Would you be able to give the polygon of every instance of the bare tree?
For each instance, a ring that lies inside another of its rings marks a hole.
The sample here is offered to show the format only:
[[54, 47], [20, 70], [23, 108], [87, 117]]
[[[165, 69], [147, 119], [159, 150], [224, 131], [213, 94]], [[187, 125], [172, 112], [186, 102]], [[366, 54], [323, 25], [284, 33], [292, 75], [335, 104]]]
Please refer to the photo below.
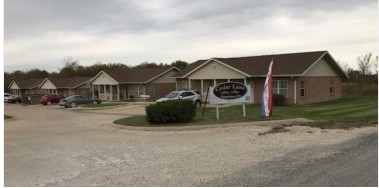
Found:
[[374, 70], [375, 68], [376, 75], [378, 75], [378, 56], [376, 56], [376, 57], [373, 64]]
[[364, 57], [358, 56], [357, 61], [358, 59], [358, 64], [359, 70], [361, 73], [363, 77], [363, 78], [370, 73], [370, 69], [373, 63], [371, 59], [372, 55], [371, 51], [370, 53], [363, 56]]

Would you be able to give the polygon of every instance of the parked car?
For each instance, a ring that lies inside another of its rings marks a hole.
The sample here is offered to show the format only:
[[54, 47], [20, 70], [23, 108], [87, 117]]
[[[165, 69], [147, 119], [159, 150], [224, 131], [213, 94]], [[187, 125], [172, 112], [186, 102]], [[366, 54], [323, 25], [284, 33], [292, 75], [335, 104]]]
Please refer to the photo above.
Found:
[[99, 104], [102, 102], [98, 99], [92, 99], [85, 96], [78, 95], [74, 95], [65, 98], [60, 101], [59, 105], [61, 106], [74, 108], [75, 107], [78, 105], [85, 104]]
[[166, 96], [157, 100], [156, 101], [156, 102], [160, 102], [169, 100], [173, 100], [184, 99], [191, 100], [195, 103], [198, 108], [201, 107], [201, 100], [202, 102], [201, 96], [199, 92], [195, 90], [181, 90], [177, 91], [173, 91], [171, 92]]
[[48, 94], [41, 97], [41, 102], [43, 105], [47, 105], [54, 104], [54, 103], [58, 104], [64, 97], [59, 95], [53, 94]]
[[18, 95], [11, 95], [7, 102], [10, 103], [21, 103], [22, 101], [20, 96]]
[[4, 93], [4, 102], [8, 102], [8, 100], [12, 95], [8, 93]]

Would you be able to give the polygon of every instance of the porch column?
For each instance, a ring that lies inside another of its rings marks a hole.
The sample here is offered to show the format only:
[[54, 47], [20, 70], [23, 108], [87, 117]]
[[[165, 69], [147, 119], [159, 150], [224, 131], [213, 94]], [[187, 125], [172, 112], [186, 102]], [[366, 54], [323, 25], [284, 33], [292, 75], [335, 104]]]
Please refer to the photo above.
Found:
[[94, 95], [95, 95], [94, 92], [94, 85], [91, 85], [92, 96], [93, 100], [95, 98]]
[[213, 80], [214, 82], [213, 86], [215, 87], [216, 85], [216, 79]]
[[103, 85], [104, 89], [104, 92], [105, 100], [107, 100], [107, 94], [105, 93], [107, 93], [106, 89], [106, 85]]
[[98, 99], [100, 99], [100, 85], [97, 85], [98, 91]]
[[295, 78], [294, 80], [294, 104], [297, 104], [297, 95], [296, 91], [297, 89], [297, 83]]
[[113, 88], [112, 90], [113, 86], [114, 85], [109, 85], [110, 87], [110, 97], [111, 95], [110, 100], [113, 101], [113, 90], [112, 92]]
[[244, 85], [248, 84], [247, 83], [247, 81], [245, 77], [244, 79]]
[[203, 85], [203, 79], [201, 79], [201, 89], [200, 93], [201, 91], [201, 96], [204, 96], [203, 90], [204, 92]]
[[120, 95], [119, 97], [120, 92], [119, 85], [117, 85], [117, 101], [121, 100], [120, 99]]
[[191, 89], [191, 79], [189, 79], [188, 81], [189, 85], [188, 83], [188, 89]]

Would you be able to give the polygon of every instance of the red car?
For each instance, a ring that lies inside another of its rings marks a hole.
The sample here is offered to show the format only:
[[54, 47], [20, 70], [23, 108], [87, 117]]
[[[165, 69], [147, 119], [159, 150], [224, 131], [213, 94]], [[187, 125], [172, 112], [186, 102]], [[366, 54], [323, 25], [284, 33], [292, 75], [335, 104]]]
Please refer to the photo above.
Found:
[[44, 105], [48, 105], [56, 103], [57, 104], [59, 103], [62, 98], [63, 100], [63, 97], [59, 95], [53, 94], [48, 94], [41, 97], [41, 103]]

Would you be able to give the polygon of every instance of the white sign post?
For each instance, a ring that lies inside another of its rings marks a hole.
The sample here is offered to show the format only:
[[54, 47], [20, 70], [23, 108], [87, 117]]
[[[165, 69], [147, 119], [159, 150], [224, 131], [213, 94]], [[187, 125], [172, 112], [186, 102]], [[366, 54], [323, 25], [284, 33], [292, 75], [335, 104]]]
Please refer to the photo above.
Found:
[[240, 83], [234, 82], [226, 82], [218, 85], [214, 87], [210, 87], [209, 92], [210, 104], [212, 104], [216, 105], [216, 115], [217, 121], [219, 118], [219, 105], [222, 104], [242, 104], [243, 117], [246, 117], [246, 103], [250, 103], [251, 101], [251, 96], [252, 94], [251, 89], [251, 85], [245, 85]]

